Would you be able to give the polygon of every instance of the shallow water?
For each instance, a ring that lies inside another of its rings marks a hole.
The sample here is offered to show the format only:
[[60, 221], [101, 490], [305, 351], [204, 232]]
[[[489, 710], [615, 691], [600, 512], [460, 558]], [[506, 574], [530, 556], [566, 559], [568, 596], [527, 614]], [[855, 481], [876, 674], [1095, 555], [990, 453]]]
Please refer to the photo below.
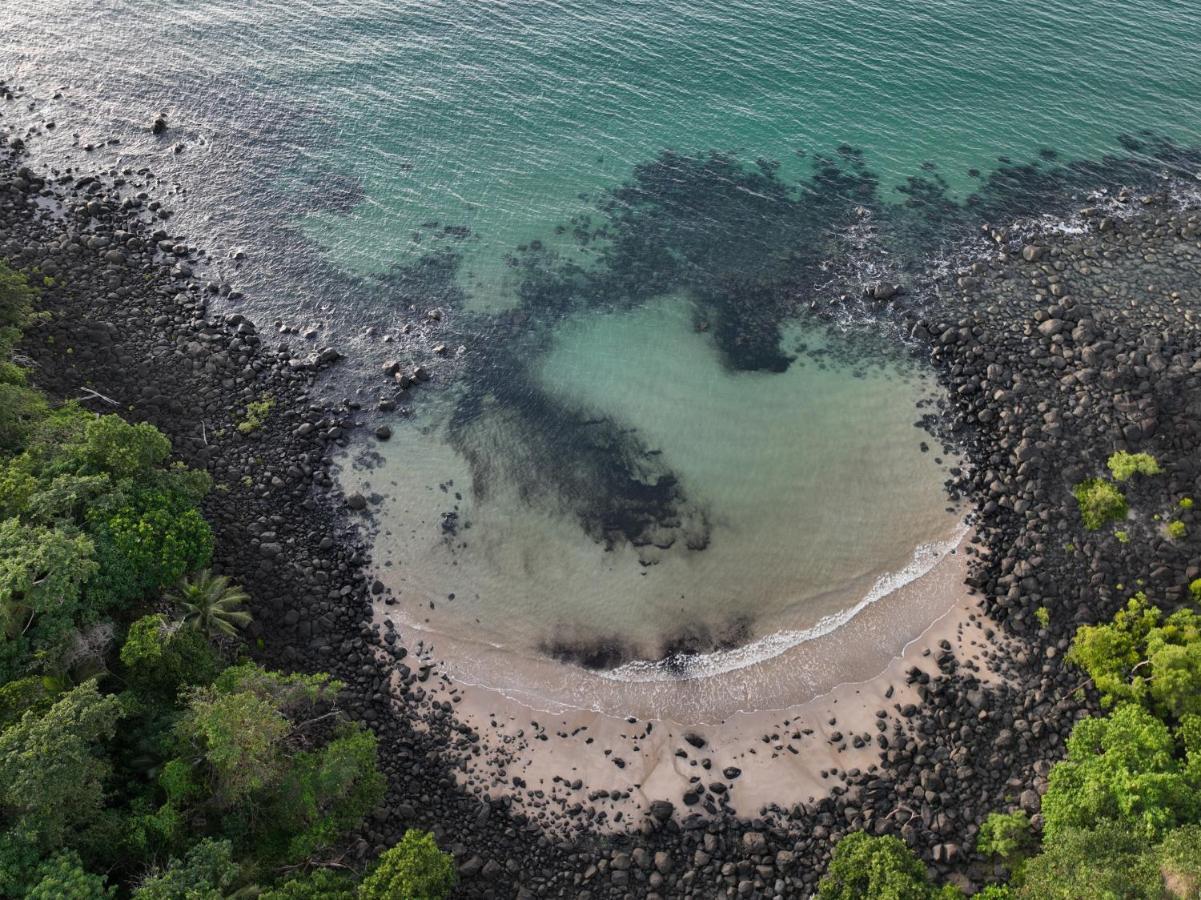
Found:
[[[537, 387], [582, 416], [582, 423], [562, 422], [572, 445], [591, 440], [606, 422], [637, 443], [635, 462], [679, 480], [679, 514], [651, 528], [644, 540], [599, 542], [579, 525], [606, 498], [590, 495], [592, 476], [577, 472], [579, 492], [562, 490], [553, 477], [528, 490], [528, 475], [559, 469], [561, 462], [520, 451], [531, 443], [526, 424], [509, 415], [525, 398], [511, 396], [483, 407], [469, 427], [473, 448], [483, 444], [490, 459], [486, 486], [445, 440], [442, 411], [432, 407], [381, 449], [386, 462], [361, 479], [385, 496], [380, 509], [387, 531], [376, 544], [405, 616], [420, 626], [529, 654], [541, 647], [598, 666], [752, 641], [785, 628], [795, 643], [865, 597], [883, 571], [902, 571], [918, 545], [945, 540], [960, 518], [948, 509], [942, 486], [950, 462], [920, 448], [929, 437], [915, 426], [916, 403], [935, 393], [930, 379], [899, 362], [869, 367], [844, 360], [842, 339], [814, 327], [788, 329], [784, 346], [805, 348], [785, 374], [734, 371], [725, 366], [708, 335], [696, 331], [694, 306], [685, 296], [660, 297], [637, 310], [576, 315], [556, 328], [552, 345], [536, 366]], [[453, 531], [439, 525], [452, 512]]]
[[[1119, 182], [1146, 187], [1201, 174], [1201, 16], [1180, 0], [1011, 0], [914, 4], [859, 0], [521, 3], [249, 0], [242, 2], [8, 0], [0, 11], [0, 76], [30, 91], [0, 106], [5, 128], [34, 128], [39, 165], [118, 168], [177, 210], [168, 227], [213, 251], [205, 275], [247, 291], [253, 317], [282, 325], [281, 339], [307, 350], [301, 331], [355, 353], [328, 391], [399, 401], [380, 465], [346, 468], [346, 483], [380, 495], [380, 551], [407, 621], [478, 644], [560, 656], [642, 680], [736, 667], [731, 646], [769, 655], [827, 628], [921, 567], [957, 527], [941, 486], [950, 462], [914, 423], [934, 387], [913, 365], [887, 308], [862, 300], [865, 281], [905, 282], [921, 302], [918, 274], [989, 221], [1065, 213]], [[432, 369], [432, 383], [403, 393], [378, 375], [383, 358]], [[159, 139], [147, 127], [161, 109], [171, 126]], [[214, 309], [241, 309], [247, 301], [221, 295]], [[670, 666], [637, 663], [676, 653]]]

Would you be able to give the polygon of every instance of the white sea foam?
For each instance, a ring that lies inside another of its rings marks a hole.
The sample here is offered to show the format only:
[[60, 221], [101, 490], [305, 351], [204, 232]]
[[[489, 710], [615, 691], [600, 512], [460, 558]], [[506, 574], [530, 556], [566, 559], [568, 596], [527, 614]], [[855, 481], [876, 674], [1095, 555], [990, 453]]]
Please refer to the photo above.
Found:
[[703, 654], [688, 654], [657, 661], [637, 660], [628, 662], [615, 669], [596, 673], [609, 680], [641, 683], [675, 681], [713, 677], [746, 668], [777, 656], [807, 641], [827, 635], [851, 621], [862, 610], [928, 573], [949, 553], [957, 547], [968, 531], [968, 524], [962, 523], [948, 540], [918, 545], [911, 560], [902, 570], [881, 575], [861, 600], [850, 608], [823, 618], [808, 629], [778, 631], [736, 648]]

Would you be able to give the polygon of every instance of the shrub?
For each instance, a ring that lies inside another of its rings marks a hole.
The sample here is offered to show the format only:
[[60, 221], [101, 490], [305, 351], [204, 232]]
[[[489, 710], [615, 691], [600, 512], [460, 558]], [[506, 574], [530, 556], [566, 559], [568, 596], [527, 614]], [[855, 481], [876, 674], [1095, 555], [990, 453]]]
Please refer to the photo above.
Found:
[[1050, 618], [1050, 613], [1047, 607], [1041, 606], [1035, 610], [1035, 616], [1037, 620], [1043, 628], [1047, 628], [1049, 626]]
[[953, 888], [937, 889], [931, 885], [925, 867], [902, 840], [890, 835], [874, 837], [862, 832], [854, 832], [843, 837], [836, 846], [829, 866], [818, 887], [816, 897], [820, 900], [858, 900], [869, 897], [884, 900], [929, 900], [962, 896]]
[[1129, 533], [1123, 530], [1116, 530], [1114, 533], [1115, 537], [1120, 543], [1125, 544], [1129, 543], [1130, 539]]
[[1114, 479], [1120, 482], [1125, 481], [1137, 474], [1141, 474], [1150, 476], [1160, 474], [1162, 470], [1154, 457], [1146, 453], [1140, 453], [1132, 454], [1125, 451], [1118, 451], [1111, 455], [1107, 461], [1107, 465], [1113, 475]]
[[393, 900], [398, 897], [410, 900], [441, 900], [448, 896], [456, 881], [456, 869], [451, 855], [440, 851], [431, 834], [415, 830], [408, 830], [400, 842], [382, 855], [377, 866], [363, 881], [359, 893], [360, 900]]
[[269, 395], [265, 395], [258, 401], [247, 403], [245, 419], [236, 426], [238, 431], [245, 435], [249, 434], [261, 428], [274, 405], [274, 399]]
[[1187, 533], [1187, 528], [1184, 522], [1179, 520], [1173, 520], [1166, 525], [1165, 529], [1168, 537], [1173, 540], [1179, 540], [1185, 537]]
[[1178, 503], [1179, 507], [1186, 510], [1192, 509], [1194, 505], [1194, 500], [1190, 497], [1182, 497]]
[[1128, 513], [1128, 505], [1125, 497], [1119, 489], [1110, 482], [1103, 479], [1090, 479], [1077, 484], [1072, 490], [1077, 501], [1085, 527], [1089, 530], [1097, 530], [1109, 522], [1125, 519]]
[[258, 900], [355, 900], [357, 886], [349, 875], [322, 867], [302, 876], [292, 878], [260, 894]]
[[18, 723], [0, 733], [0, 805], [10, 823], [17, 823], [45, 849], [61, 847], [71, 828], [86, 825], [100, 813], [104, 799], [104, 783], [111, 769], [107, 761], [97, 756], [96, 744], [112, 736], [121, 713], [117, 699], [100, 695], [94, 682], [87, 682], [62, 697], [43, 714], [27, 711]]
[[1201, 577], [1192, 581], [1188, 586], [1190, 594], [1193, 600], [1197, 602], [1201, 602]]
[[1035, 841], [1029, 818], [1023, 811], [1016, 811], [1008, 814], [996, 812], [990, 813], [977, 836], [977, 850], [984, 854], [998, 857], [1006, 866], [1010, 868], [1033, 849]]

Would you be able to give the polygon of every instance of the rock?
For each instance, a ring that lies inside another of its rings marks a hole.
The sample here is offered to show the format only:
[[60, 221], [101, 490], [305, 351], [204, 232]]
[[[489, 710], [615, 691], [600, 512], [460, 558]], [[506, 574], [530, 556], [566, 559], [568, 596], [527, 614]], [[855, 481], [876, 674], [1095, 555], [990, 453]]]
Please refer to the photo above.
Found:
[[386, 441], [392, 436], [393, 432], [390, 426], [385, 424], [378, 426], [375, 430], [375, 435], [379, 440]]
[[367, 505], [366, 498], [360, 493], [353, 493], [346, 498], [346, 505], [351, 509], [356, 511], [365, 509]]
[[650, 805], [650, 812], [653, 818], [661, 822], [665, 822], [671, 819], [675, 809], [674, 804], [669, 801], [663, 800], [655, 800]]
[[653, 863], [655, 868], [661, 875], [667, 875], [671, 873], [673, 867], [671, 855], [664, 851], [658, 851], [654, 854]]
[[1026, 245], [1022, 251], [1022, 258], [1028, 262], [1034, 262], [1040, 260], [1043, 255], [1043, 248], [1036, 245]]
[[744, 834], [742, 840], [742, 844], [747, 853], [754, 855], [758, 855], [767, 851], [767, 841], [765, 835], [759, 832], [751, 831]]
[[160, 115], [152, 122], [151, 130], [154, 135], [161, 135], [167, 130], [168, 126], [167, 120], [164, 116]]
[[1020, 794], [1019, 803], [1021, 809], [1029, 814], [1033, 814], [1039, 812], [1041, 805], [1041, 799], [1037, 791], [1030, 789], [1026, 789]]

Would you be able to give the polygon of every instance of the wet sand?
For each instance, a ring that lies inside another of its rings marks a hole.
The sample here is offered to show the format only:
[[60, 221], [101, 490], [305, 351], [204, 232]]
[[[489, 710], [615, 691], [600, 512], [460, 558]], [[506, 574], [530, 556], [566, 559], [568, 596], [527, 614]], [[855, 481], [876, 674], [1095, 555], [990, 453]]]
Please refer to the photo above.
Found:
[[[558, 663], [496, 657], [496, 681], [518, 686], [504, 689], [460, 683], [445, 675], [425, 686], [435, 700], [452, 702], [458, 719], [481, 735], [477, 752], [463, 760], [460, 777], [470, 790], [509, 797], [529, 814], [568, 828], [572, 817], [587, 817], [592, 827], [621, 827], [637, 821], [654, 800], [672, 801], [678, 814], [726, 808], [751, 817], [770, 804], [783, 809], [825, 796], [843, 771], [870, 769], [879, 762], [879, 712], [898, 719], [904, 706], [919, 699], [906, 674], [914, 667], [935, 674], [937, 655], [950, 647], [961, 665], [978, 666], [982, 682], [991, 678], [980, 656], [990, 643], [984, 632], [991, 627], [965, 583], [971, 533], [928, 572], [870, 605], [837, 630], [763, 662], [717, 676], [651, 684], [611, 681]], [[622, 709], [624, 715], [548, 702], [520, 684], [535, 685], [553, 672], [578, 684], [581, 698], [607, 685], [606, 709]], [[443, 638], [421, 647], [425, 658], [454, 663], [454, 643]], [[698, 785], [710, 788], [695, 806], [687, 807], [681, 799]]]

